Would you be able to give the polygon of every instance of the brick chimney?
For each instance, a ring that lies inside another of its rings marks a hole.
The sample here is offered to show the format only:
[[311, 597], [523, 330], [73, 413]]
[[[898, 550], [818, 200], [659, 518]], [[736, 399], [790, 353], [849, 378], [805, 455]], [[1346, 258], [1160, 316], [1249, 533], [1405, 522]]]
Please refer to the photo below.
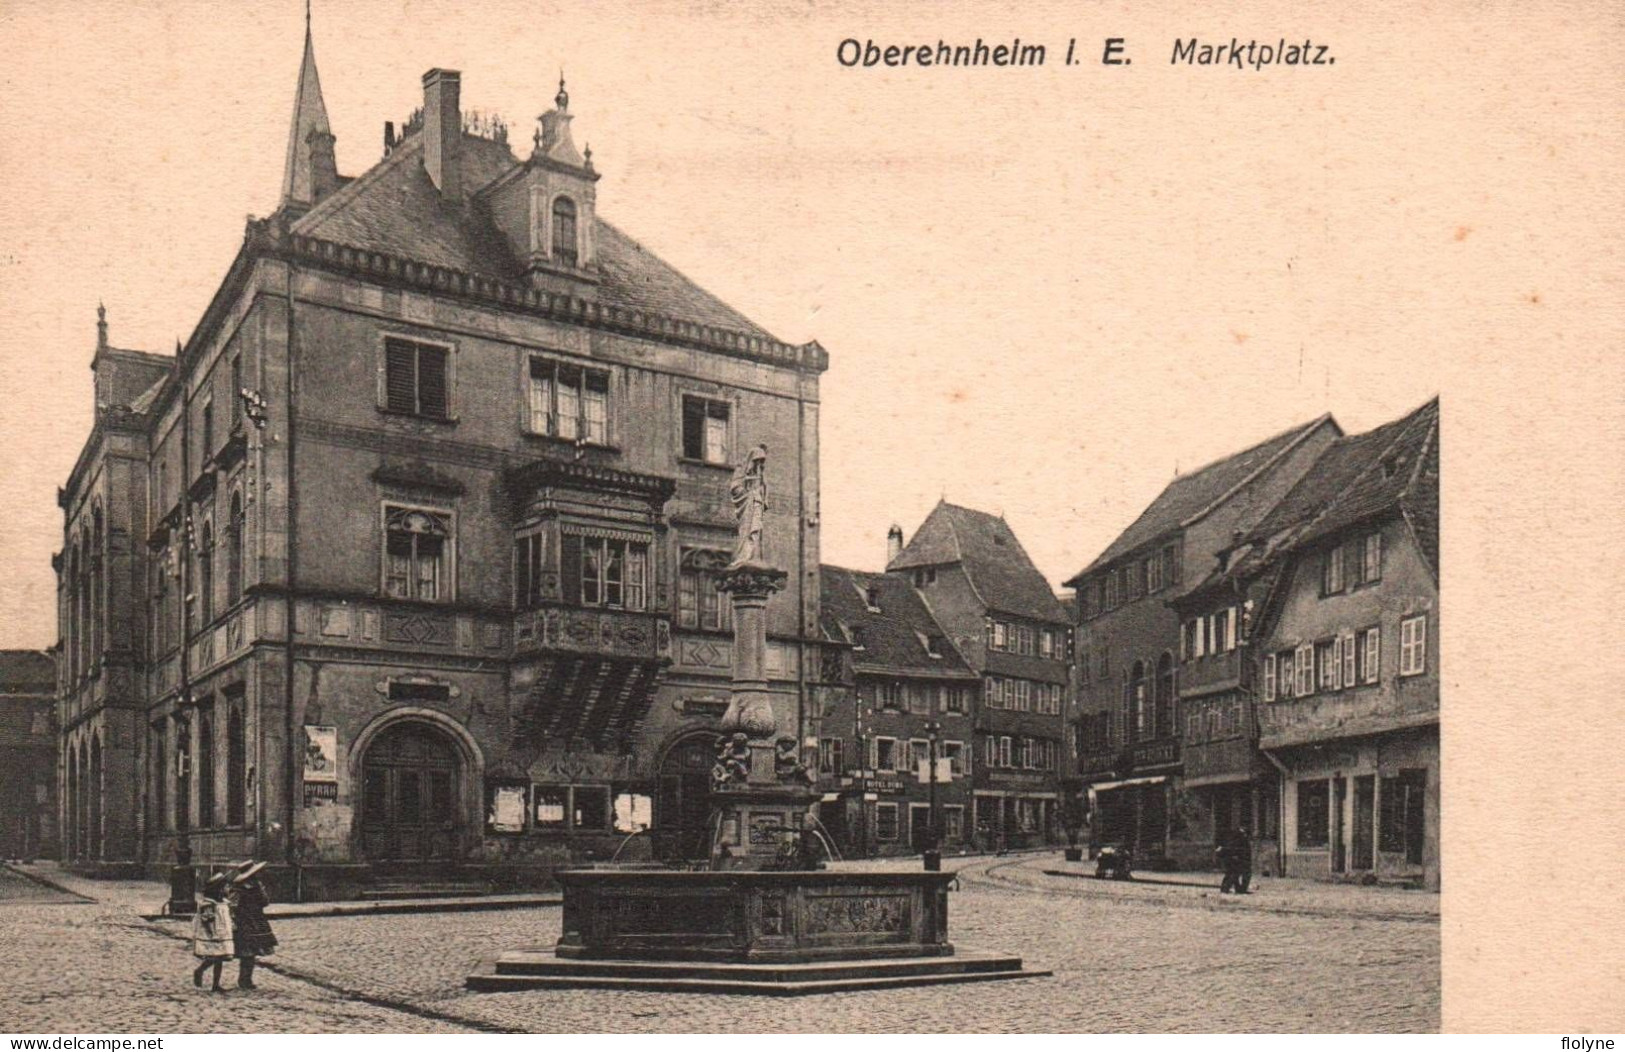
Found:
[[900, 525], [894, 524], [889, 528], [887, 535], [887, 543], [886, 566], [889, 567], [902, 554], [904, 534]]
[[423, 163], [432, 181], [447, 202], [460, 202], [462, 190], [459, 166], [459, 157], [462, 134], [460, 107], [460, 72], [435, 68], [423, 75], [424, 98], [423, 113]]

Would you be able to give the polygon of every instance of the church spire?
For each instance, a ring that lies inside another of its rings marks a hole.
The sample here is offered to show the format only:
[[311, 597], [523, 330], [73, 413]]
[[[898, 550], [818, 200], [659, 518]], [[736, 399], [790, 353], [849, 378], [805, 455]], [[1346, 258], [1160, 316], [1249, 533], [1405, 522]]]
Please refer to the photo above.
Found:
[[282, 204], [312, 204], [320, 196], [321, 174], [313, 171], [311, 136], [318, 134], [325, 137], [326, 149], [331, 151], [331, 133], [321, 90], [314, 54], [310, 21], [310, 4], [306, 2], [306, 29], [302, 61], [296, 93], [293, 118], [287, 152], [282, 190]]

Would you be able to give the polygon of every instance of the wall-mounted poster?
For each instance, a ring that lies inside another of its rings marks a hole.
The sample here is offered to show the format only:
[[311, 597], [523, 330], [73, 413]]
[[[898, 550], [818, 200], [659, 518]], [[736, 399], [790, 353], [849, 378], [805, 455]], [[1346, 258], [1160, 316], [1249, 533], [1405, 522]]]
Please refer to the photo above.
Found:
[[337, 728], [330, 726], [310, 726], [305, 726], [304, 773], [303, 778], [306, 783], [317, 782], [337, 783]]
[[488, 786], [486, 817], [487, 831], [493, 833], [520, 833], [524, 831], [527, 799], [526, 787], [522, 784], [492, 784]]

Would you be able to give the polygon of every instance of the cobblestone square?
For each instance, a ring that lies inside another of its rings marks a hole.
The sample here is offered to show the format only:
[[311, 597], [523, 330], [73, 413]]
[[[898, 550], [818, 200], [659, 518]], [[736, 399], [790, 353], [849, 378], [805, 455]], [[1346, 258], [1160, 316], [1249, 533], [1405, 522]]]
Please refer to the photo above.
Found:
[[209, 994], [192, 988], [184, 925], [139, 918], [163, 901], [165, 888], [155, 883], [79, 881], [50, 870], [46, 875], [87, 900], [0, 870], [0, 980], [10, 992], [5, 1029], [16, 1032], [687, 1032], [723, 1029], [776, 1032], [1094, 1032], [1106, 1031], [1425, 1032], [1439, 1028], [1440, 967], [1439, 897], [1423, 892], [1266, 879], [1246, 899], [1219, 895], [1214, 887], [1100, 882], [1043, 873], [1069, 868], [1053, 853], [1018, 857], [944, 860], [961, 880], [951, 899], [951, 936], [957, 947], [1019, 952], [1030, 966], [1054, 971], [1053, 978], [792, 998], [594, 991], [470, 994], [462, 983], [477, 961], [503, 949], [550, 947], [560, 932], [557, 908], [285, 919], [275, 922], [281, 946], [256, 991]]

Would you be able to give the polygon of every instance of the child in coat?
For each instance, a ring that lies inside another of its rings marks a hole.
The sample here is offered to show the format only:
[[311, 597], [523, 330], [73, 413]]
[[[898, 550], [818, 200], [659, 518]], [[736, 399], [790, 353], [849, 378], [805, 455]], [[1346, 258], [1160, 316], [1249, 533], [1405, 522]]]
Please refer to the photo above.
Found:
[[225, 873], [215, 873], [206, 882], [202, 891], [202, 897], [193, 919], [193, 954], [200, 962], [193, 974], [194, 985], [201, 987], [204, 972], [212, 966], [212, 991], [222, 991], [220, 982], [223, 963], [232, 957], [234, 951], [230, 908], [226, 900], [229, 879]]

